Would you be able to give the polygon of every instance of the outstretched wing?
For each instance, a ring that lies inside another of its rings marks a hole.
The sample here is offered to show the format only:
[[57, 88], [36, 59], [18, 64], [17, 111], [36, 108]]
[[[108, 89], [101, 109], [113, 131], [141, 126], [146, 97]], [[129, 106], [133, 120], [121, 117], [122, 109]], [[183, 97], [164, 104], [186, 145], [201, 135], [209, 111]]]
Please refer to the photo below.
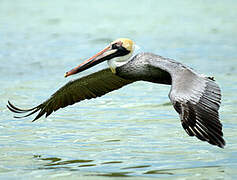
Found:
[[38, 119], [45, 114], [47, 118], [53, 111], [57, 111], [57, 110], [81, 101], [87, 99], [99, 97], [114, 90], [118, 89], [124, 86], [133, 82], [134, 81], [124, 79], [112, 73], [110, 69], [106, 69], [102, 70], [84, 77], [71, 81], [62, 87], [57, 91], [47, 100], [41, 104], [37, 106], [30, 109], [21, 109], [15, 106], [8, 101], [8, 105], [7, 106], [9, 110], [15, 113], [30, 113], [24, 116], [14, 116], [17, 118], [21, 118], [26, 117], [38, 112], [37, 116], [36, 116], [33, 121]]
[[211, 144], [224, 148], [225, 142], [223, 138], [222, 125], [219, 120], [219, 116], [218, 112], [221, 101], [221, 93], [220, 89], [217, 84], [213, 81], [207, 78], [198, 76], [188, 70], [185, 74], [189, 76], [187, 81], [179, 81], [181, 82], [172, 87], [170, 94], [170, 98], [173, 105], [175, 109], [180, 115], [182, 125], [186, 132], [191, 136], [195, 136], [202, 141], [206, 141]]
[[166, 71], [171, 75], [172, 81], [172, 85], [169, 97], [175, 109], [180, 115], [181, 122], [183, 127], [189, 136], [195, 136], [202, 141], [206, 141], [212, 145], [216, 145], [222, 148], [224, 147], [225, 143], [223, 138], [222, 125], [219, 120], [219, 116], [218, 111], [220, 106], [221, 100], [221, 92], [219, 86], [215, 83], [213, 79], [206, 77], [195, 72], [191, 68], [184, 66], [184, 65], [173, 60], [164, 58], [157, 56], [155, 61], [151, 61], [152, 66]]

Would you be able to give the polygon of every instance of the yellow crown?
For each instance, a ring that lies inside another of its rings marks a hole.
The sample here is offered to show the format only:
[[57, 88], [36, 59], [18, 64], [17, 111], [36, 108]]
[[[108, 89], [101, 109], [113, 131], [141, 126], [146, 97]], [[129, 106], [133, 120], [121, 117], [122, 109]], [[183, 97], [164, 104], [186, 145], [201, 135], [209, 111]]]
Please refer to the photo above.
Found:
[[133, 41], [127, 38], [120, 38], [112, 42], [112, 44], [118, 42], [122, 42], [122, 46], [129, 51], [132, 51], [133, 49], [133, 43], [134, 45]]

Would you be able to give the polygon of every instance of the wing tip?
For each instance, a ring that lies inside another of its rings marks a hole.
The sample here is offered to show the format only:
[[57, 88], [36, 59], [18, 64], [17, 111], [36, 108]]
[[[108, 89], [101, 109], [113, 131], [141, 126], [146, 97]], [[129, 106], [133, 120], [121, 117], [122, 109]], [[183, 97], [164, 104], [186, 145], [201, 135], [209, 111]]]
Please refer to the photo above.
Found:
[[[28, 109], [22, 109], [14, 105], [8, 100], [8, 104], [6, 106], [11, 112], [19, 114], [24, 113], [22, 114], [27, 113], [28, 113], [28, 114], [21, 116], [13, 116], [13, 117], [18, 119], [22, 118], [27, 117], [35, 113], [41, 109], [41, 105]], [[36, 117], [38, 117], [37, 119], [35, 118], [33, 121], [37, 120], [39, 118], [37, 115]]]
[[225, 139], [224, 141], [223, 137], [222, 137], [218, 139], [219, 141], [220, 142], [215, 142], [215, 143], [207, 141], [208, 143], [218, 147], [224, 149], [224, 148], [226, 144]]
[[224, 149], [225, 145], [226, 144], [219, 144], [221, 145], [216, 145], [219, 147], [223, 149]]

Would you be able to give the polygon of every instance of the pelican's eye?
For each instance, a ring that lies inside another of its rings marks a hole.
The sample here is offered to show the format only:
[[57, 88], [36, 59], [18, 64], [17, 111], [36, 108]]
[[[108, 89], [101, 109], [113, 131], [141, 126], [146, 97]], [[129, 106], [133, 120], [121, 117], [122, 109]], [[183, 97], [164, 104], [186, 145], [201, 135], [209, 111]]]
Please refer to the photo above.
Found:
[[123, 48], [123, 42], [119, 41], [118, 41], [116, 42], [115, 42], [110, 45], [111, 47], [111, 49], [117, 50], [114, 54], [116, 57], [121, 56], [123, 56], [129, 54], [130, 50], [129, 52], [124, 46]]
[[118, 48], [116, 43], [114, 44], [112, 44], [112, 49], [117, 49]]
[[119, 42], [115, 42], [117, 43], [112, 44], [112, 49], [120, 49], [123, 43], [120, 41]]

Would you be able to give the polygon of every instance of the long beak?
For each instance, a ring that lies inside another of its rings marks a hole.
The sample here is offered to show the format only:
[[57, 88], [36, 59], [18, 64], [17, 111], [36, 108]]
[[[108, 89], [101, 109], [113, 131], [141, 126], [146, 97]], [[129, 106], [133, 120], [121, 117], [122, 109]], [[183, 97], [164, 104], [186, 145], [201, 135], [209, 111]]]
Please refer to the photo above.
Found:
[[95, 55], [85, 61], [76, 67], [69, 71], [65, 73], [64, 77], [68, 77], [69, 76], [83, 71], [98, 64], [99, 63], [103, 62], [103, 61], [111, 59], [116, 56], [117, 49], [112, 49], [111, 46], [107, 46], [107, 47]]

